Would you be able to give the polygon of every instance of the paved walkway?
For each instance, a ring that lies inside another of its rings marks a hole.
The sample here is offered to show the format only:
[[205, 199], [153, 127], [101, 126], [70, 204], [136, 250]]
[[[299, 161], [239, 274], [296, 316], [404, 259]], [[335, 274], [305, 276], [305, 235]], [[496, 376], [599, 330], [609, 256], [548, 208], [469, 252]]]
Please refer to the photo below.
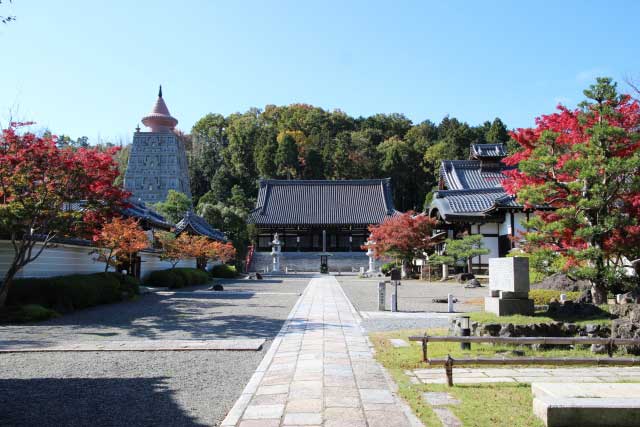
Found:
[[366, 339], [356, 320], [352, 306], [334, 277], [313, 278], [302, 296], [292, 311], [290, 317], [236, 404], [221, 426], [264, 427], [310, 425], [320, 426], [387, 427], [411, 426], [402, 405], [397, 400], [382, 369], [374, 359]]
[[[640, 367], [608, 367], [554, 368], [457, 368], [453, 368], [453, 380], [455, 384], [498, 383], [510, 382], [514, 383], [549, 382], [586, 382], [590, 383], [599, 382], [616, 382], [627, 381], [640, 382]], [[443, 368], [434, 368], [432, 369], [421, 369], [405, 372], [411, 378], [414, 383], [433, 384], [446, 384], [446, 377]]]

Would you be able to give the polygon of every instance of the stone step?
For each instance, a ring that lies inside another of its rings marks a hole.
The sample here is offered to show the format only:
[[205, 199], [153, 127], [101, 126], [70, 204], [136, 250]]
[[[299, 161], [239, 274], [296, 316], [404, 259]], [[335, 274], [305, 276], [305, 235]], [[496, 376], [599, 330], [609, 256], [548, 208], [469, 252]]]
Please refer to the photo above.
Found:
[[[320, 252], [282, 252], [280, 265], [283, 272], [287, 267], [290, 271], [301, 272], [319, 272], [320, 268]], [[369, 259], [365, 252], [330, 252], [331, 255], [328, 260], [329, 268], [330, 272], [345, 272], [358, 271], [362, 267], [366, 270], [368, 269]], [[255, 252], [250, 267], [250, 271], [264, 272], [266, 270], [271, 271], [272, 267], [272, 257], [270, 252]]]
[[568, 427], [572, 426], [593, 427], [635, 427], [640, 425], [640, 384], [622, 383], [532, 383], [533, 405], [534, 414], [542, 420], [547, 427]]

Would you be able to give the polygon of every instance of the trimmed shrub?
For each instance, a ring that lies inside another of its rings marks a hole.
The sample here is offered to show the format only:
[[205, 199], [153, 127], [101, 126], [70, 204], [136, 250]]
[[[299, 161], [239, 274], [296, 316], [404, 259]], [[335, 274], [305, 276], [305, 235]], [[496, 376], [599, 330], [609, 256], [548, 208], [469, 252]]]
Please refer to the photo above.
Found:
[[237, 273], [235, 266], [225, 264], [221, 264], [213, 267], [210, 272], [210, 276], [217, 278], [232, 278], [236, 277]]
[[146, 284], [153, 287], [158, 287], [181, 288], [186, 286], [183, 276], [170, 269], [165, 270], [158, 270], [151, 272], [146, 280]]
[[33, 304], [29, 304], [21, 306], [10, 306], [0, 309], [0, 323], [20, 323], [41, 321], [61, 316], [57, 312], [41, 305]]
[[126, 294], [126, 296], [130, 298], [136, 295], [139, 295], [139, 286], [141, 285], [141, 281], [137, 278], [133, 276], [120, 273], [109, 272], [108, 274], [112, 276], [118, 280], [119, 284], [119, 288], [120, 292]]
[[547, 305], [554, 299], [560, 300], [560, 294], [566, 294], [568, 300], [575, 300], [580, 296], [581, 292], [570, 292], [557, 290], [547, 289], [534, 289], [529, 291], [529, 298], [533, 299], [535, 305]]
[[145, 283], [150, 286], [161, 287], [168, 287], [172, 289], [182, 288], [188, 286], [203, 284], [207, 283], [209, 280], [209, 275], [205, 272], [201, 270], [193, 268], [174, 268], [176, 269], [159, 270], [151, 272]]
[[18, 321], [24, 322], [37, 321], [41, 321], [61, 316], [57, 312], [48, 308], [35, 304], [29, 304], [20, 307]]
[[390, 263], [386, 263], [381, 266], [381, 271], [385, 276], [389, 275], [391, 270], [397, 267], [397, 264], [394, 262], [388, 262]]
[[61, 312], [65, 312], [118, 301], [122, 299], [119, 280], [111, 274], [97, 273], [96, 274], [60, 276], [48, 278], [34, 278], [16, 279], [8, 295], [8, 305], [24, 305], [35, 304]]
[[210, 278], [206, 271], [198, 269], [190, 268], [177, 268], [173, 270], [182, 275], [185, 280], [186, 285], [189, 286], [202, 284], [206, 284], [210, 279]]

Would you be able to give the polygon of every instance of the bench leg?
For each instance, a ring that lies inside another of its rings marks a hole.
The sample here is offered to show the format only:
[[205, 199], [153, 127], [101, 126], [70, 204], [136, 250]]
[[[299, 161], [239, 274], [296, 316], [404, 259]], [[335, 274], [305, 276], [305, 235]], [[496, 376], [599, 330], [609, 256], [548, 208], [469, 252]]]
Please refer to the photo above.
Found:
[[422, 343], [422, 350], [423, 362], [428, 362], [427, 344], [427, 340], [423, 338]]

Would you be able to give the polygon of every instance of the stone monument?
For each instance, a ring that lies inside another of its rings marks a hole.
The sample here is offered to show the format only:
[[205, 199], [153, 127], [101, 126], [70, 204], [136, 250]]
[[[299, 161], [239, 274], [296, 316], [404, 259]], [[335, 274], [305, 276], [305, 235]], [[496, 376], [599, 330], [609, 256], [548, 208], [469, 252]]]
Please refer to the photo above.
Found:
[[272, 272], [279, 272], [280, 270], [281, 243], [277, 233], [275, 233], [274, 238], [272, 242], [272, 250], [271, 255], [273, 259], [272, 264]]
[[534, 301], [527, 296], [530, 290], [528, 257], [507, 257], [505, 258], [493, 258], [489, 259], [489, 280], [490, 296], [485, 298], [485, 311], [493, 313], [499, 316], [506, 316], [515, 314], [532, 315], [534, 312]]
[[163, 99], [161, 85], [160, 87], [157, 100], [150, 114], [142, 118], [142, 123], [150, 128], [150, 132], [141, 132], [138, 127], [134, 134], [132, 146], [124, 179], [124, 186], [126, 190], [132, 193], [132, 197], [148, 203], [153, 203], [164, 201], [170, 188], [191, 197], [187, 161], [184, 144], [174, 130], [178, 122], [170, 113]]

